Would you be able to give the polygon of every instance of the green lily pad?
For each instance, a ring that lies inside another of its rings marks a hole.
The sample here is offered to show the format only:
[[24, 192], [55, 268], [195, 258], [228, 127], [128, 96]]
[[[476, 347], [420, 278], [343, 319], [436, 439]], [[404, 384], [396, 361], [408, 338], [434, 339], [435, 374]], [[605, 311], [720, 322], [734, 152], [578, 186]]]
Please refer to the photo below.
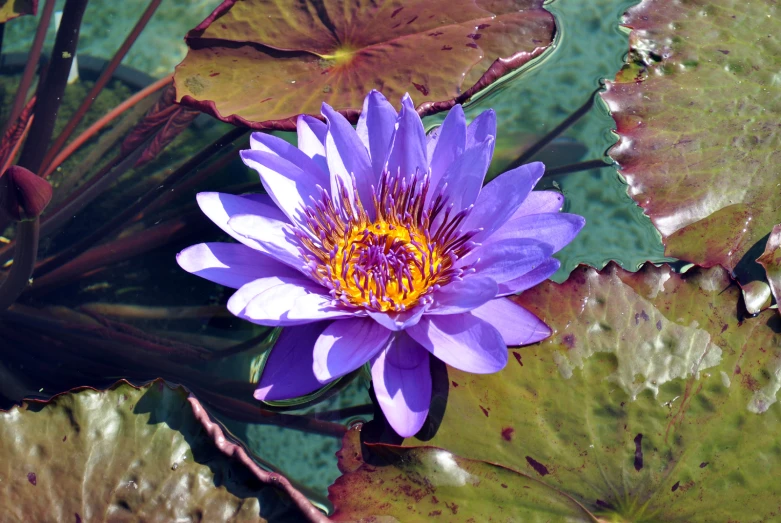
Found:
[[0, 3], [0, 23], [4, 23], [10, 20], [23, 15], [35, 15], [37, 12], [38, 4], [38, 0], [6, 0]]
[[372, 515], [393, 517], [397, 521], [436, 521], [463, 522], [487, 521], [489, 515], [499, 521], [522, 521], [530, 523], [557, 521], [587, 521], [588, 512], [577, 502], [565, 494], [529, 475], [487, 462], [462, 458], [442, 449], [431, 447], [408, 448], [385, 445], [368, 445], [373, 461], [368, 464], [363, 460], [359, 430], [351, 430], [345, 436], [342, 448], [338, 454], [340, 470], [344, 473], [329, 489], [329, 496], [336, 506], [332, 521], [374, 521]]
[[297, 114], [319, 114], [323, 100], [355, 121], [367, 91], [378, 88], [398, 108], [403, 94], [410, 91], [422, 115], [450, 108], [542, 53], [551, 44], [555, 30], [554, 18], [542, 6], [544, 0], [415, 0], [403, 3], [396, 1], [373, 5], [332, 0], [312, 0], [290, 4], [266, 0], [225, 0], [208, 18], [186, 36], [189, 52], [174, 74], [178, 101], [198, 108], [224, 121], [257, 129], [294, 129]]
[[103, 392], [86, 388], [56, 396], [47, 402], [29, 401], [0, 415], [0, 504], [3, 508], [3, 521], [181, 521], [300, 521], [300, 514], [281, 491], [263, 484], [240, 462], [225, 455], [195, 415], [182, 388], [171, 389], [160, 380], [137, 389], [123, 380]]
[[645, 211], [663, 237], [668, 255], [706, 266], [721, 265], [732, 270], [752, 246], [762, 239], [781, 219], [781, 192], [779, 188], [778, 156], [781, 145], [781, 135], [775, 129], [781, 114], [781, 99], [777, 96], [781, 67], [781, 14], [776, 4], [765, 0], [648, 0], [627, 11], [623, 24], [633, 29], [630, 38], [630, 62], [602, 94], [616, 122], [619, 141], [610, 151], [629, 185], [628, 193]]
[[[449, 368], [447, 398], [433, 397], [432, 405], [447, 403], [441, 420], [432, 420], [422, 433], [437, 431], [429, 440], [405, 440], [407, 446], [433, 445], [462, 458], [492, 463], [533, 478], [550, 487], [547, 501], [552, 503], [565, 493], [601, 520], [622, 522], [769, 521], [778, 517], [781, 486], [776, 479], [781, 462], [781, 408], [775, 396], [781, 387], [781, 319], [771, 310], [745, 320], [736, 316], [740, 291], [722, 268], [694, 269], [679, 275], [666, 266], [647, 265], [634, 274], [611, 264], [601, 271], [580, 266], [563, 285], [546, 282], [524, 293], [516, 299], [550, 325], [554, 335], [539, 344], [511, 351], [510, 361], [504, 370], [494, 375], [472, 375]], [[398, 497], [381, 499], [363, 512], [366, 516], [386, 514], [384, 503], [412, 503]], [[428, 486], [430, 472], [423, 464], [415, 464], [418, 484]], [[372, 478], [385, 473], [379, 466]], [[338, 510], [342, 501], [332, 498]], [[436, 490], [425, 496], [439, 496]]]
[[768, 239], [764, 253], [757, 260], [765, 269], [768, 281], [774, 297], [777, 303], [781, 303], [781, 224], [774, 227]]

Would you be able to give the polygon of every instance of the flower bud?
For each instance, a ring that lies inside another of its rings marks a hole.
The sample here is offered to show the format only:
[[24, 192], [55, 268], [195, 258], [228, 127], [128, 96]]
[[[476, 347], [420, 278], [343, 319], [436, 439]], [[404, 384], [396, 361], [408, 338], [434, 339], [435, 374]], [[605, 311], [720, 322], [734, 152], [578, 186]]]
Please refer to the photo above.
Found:
[[15, 220], [20, 221], [35, 219], [40, 216], [52, 198], [52, 188], [49, 182], [23, 167], [15, 165], [8, 168], [0, 177], [0, 211]]

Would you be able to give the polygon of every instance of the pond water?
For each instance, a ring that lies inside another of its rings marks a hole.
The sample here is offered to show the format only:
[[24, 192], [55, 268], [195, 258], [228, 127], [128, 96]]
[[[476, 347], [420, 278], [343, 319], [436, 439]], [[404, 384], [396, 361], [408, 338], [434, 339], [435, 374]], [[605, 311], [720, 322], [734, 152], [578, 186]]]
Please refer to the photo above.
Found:
[[[634, 2], [625, 0], [555, 1], [546, 6], [556, 17], [559, 33], [554, 47], [539, 61], [470, 104], [466, 110], [468, 119], [491, 107], [498, 112], [499, 132], [494, 170], [498, 170], [586, 103], [594, 90], [619, 70], [627, 50], [627, 35], [617, 27], [621, 14]], [[194, 241], [213, 241], [222, 237], [216, 227], [202, 220], [193, 234], [151, 250], [138, 246], [143, 255], [129, 258], [109, 269], [76, 274], [73, 279], [58, 282], [51, 291], [26, 298], [28, 305], [38, 307], [78, 306], [101, 313], [151, 335], [189, 342], [203, 338], [219, 349], [267, 334], [262, 328], [244, 323], [219, 310], [230, 292], [183, 273], [175, 263], [175, 253]], [[659, 235], [637, 205], [626, 195], [626, 187], [605, 152], [615, 142], [614, 123], [599, 97], [586, 114], [539, 153], [549, 170], [591, 160], [605, 160], [604, 167], [546, 177], [538, 187], [560, 189], [567, 198], [566, 211], [586, 216], [587, 225], [575, 241], [557, 255], [563, 266], [553, 279], [561, 282], [581, 262], [601, 269], [610, 259], [633, 271], [646, 261], [666, 262]], [[268, 425], [241, 422], [217, 414], [234, 435], [248, 444], [258, 457], [314, 491], [314, 497], [325, 501], [326, 488], [339, 474], [334, 456], [341, 443], [338, 438]], [[110, 219], [120, 208], [163, 181], [164, 175], [231, 128], [203, 116], [152, 165], [133, 171], [118, 181], [120, 187], [42, 243], [42, 254], [56, 251], [96, 225]], [[176, 2], [165, 2], [124, 63], [157, 78], [167, 75], [186, 52], [180, 36], [204, 18], [215, 2], [203, 0], [183, 7]], [[45, 379], [36, 382], [40, 352], [18, 354], [24, 346], [23, 338], [1, 340], [0, 360], [8, 373], [18, 372], [24, 383], [35, 383], [40, 397], [48, 397], [56, 386], [108, 383], [119, 377], [139, 378], [103, 362], [53, 355], [41, 371]], [[127, 2], [94, 2], [87, 12], [79, 52], [109, 58], [146, 2]], [[237, 160], [225, 161], [210, 177], [193, 186], [177, 187], [170, 202], [175, 213], [190, 215], [196, 191], [254, 183], [252, 175]], [[256, 379], [261, 359], [258, 349], [220, 360], [190, 364], [198, 373], [198, 386], [205, 386], [210, 381]], [[366, 376], [359, 376], [331, 398], [301, 412], [331, 419], [335, 410], [370, 404]], [[3, 53], [27, 50], [36, 22], [31, 16], [11, 24], [3, 41]], [[173, 217], [159, 208], [159, 221], [139, 223], [127, 233], [139, 233]], [[343, 423], [371, 417], [371, 409], [363, 407], [338, 420]], [[191, 307], [195, 305], [212, 308], [207, 312], [172, 315], [170, 307]], [[85, 88], [71, 87], [66, 95], [80, 101]], [[424, 119], [429, 128], [441, 122], [443, 114]], [[55, 384], [49, 381], [61, 366], [67, 370]], [[9, 104], [13, 91], [9, 86], [3, 104]], [[63, 166], [67, 171], [80, 161], [80, 157]], [[101, 107], [113, 106], [106, 93]], [[100, 114], [96, 110], [87, 120], [88, 124]]]

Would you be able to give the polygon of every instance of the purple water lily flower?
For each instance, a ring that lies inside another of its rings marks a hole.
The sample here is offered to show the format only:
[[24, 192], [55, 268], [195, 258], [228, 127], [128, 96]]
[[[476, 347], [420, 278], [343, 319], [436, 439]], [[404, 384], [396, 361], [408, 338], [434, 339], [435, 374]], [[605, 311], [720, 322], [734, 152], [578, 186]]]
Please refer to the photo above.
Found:
[[326, 124], [310, 116], [298, 117], [298, 148], [277, 137], [257, 132], [251, 136], [251, 149], [240, 152], [244, 163], [258, 172], [268, 195], [199, 194], [197, 200], [205, 215], [240, 243], [203, 243], [185, 249], [176, 258], [183, 269], [222, 285], [238, 289], [226, 305], [235, 316], [261, 325], [292, 327], [283, 331], [268, 360], [255, 395], [258, 400], [280, 400], [306, 395], [370, 362], [375, 395], [389, 423], [400, 436], [408, 437], [420, 430], [429, 410], [432, 387], [429, 364], [431, 355], [458, 369], [478, 374], [500, 371], [508, 361], [508, 348], [544, 340], [551, 332], [539, 318], [507, 298], [548, 278], [560, 265], [551, 255], [570, 242], [584, 225], [583, 217], [560, 212], [564, 198], [557, 192], [531, 190], [545, 171], [541, 162], [523, 165], [482, 186], [494, 149], [497, 119], [492, 109], [481, 114], [468, 126], [462, 108], [455, 105], [439, 128], [427, 136], [408, 94], [398, 114], [380, 92], [372, 91], [366, 98], [357, 128], [326, 104], [321, 108]]

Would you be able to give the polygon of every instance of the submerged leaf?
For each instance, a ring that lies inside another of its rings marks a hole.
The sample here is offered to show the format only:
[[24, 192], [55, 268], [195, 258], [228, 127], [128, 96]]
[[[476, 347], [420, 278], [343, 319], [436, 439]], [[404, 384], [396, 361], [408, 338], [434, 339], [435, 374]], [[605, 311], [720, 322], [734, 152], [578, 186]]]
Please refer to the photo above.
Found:
[[413, 94], [423, 115], [451, 107], [542, 53], [551, 44], [555, 28], [554, 18], [542, 6], [544, 0], [417, 0], [403, 3], [396, 1], [375, 3], [359, 2], [347, 4], [330, 0], [312, 0], [290, 4], [264, 0], [225, 0], [206, 20], [187, 35], [188, 55], [175, 72], [177, 99], [231, 123], [262, 129], [293, 129], [296, 114], [318, 114], [323, 100], [353, 119], [357, 119], [365, 93], [374, 88], [380, 90], [396, 105], [406, 91]]
[[630, 38], [630, 64], [611, 82], [603, 96], [613, 114], [620, 139], [609, 153], [618, 163], [629, 186], [628, 193], [643, 208], [662, 235], [668, 255], [706, 266], [721, 265], [730, 269], [781, 220], [781, 191], [779, 187], [778, 157], [781, 146], [777, 123], [781, 115], [781, 100], [777, 95], [781, 62], [781, 24], [775, 4], [763, 0], [645, 0], [625, 14], [624, 25], [633, 29]]
[[239, 462], [226, 456], [193, 413], [183, 388], [171, 389], [160, 380], [139, 388], [121, 381], [104, 392], [86, 388], [57, 396], [46, 402], [29, 401], [0, 415], [0, 501], [6, 521], [60, 521], [127, 520], [163, 521], [186, 520], [221, 521], [261, 521], [299, 514], [277, 489], [263, 485]]
[[154, 134], [154, 138], [145, 148], [135, 165], [137, 167], [146, 163], [157, 157], [162, 150], [168, 145], [201, 113], [175, 102], [175, 90], [172, 85], [163, 90], [158, 101], [150, 109], [141, 121], [132, 130], [121, 144], [121, 151], [123, 155], [128, 154]]
[[[550, 325], [554, 332], [548, 341], [513, 351], [506, 369], [494, 375], [472, 375], [448, 368], [447, 406], [436, 434], [424, 444], [438, 446], [464, 458], [494, 463], [527, 475], [574, 498], [590, 512], [609, 521], [662, 521], [771, 520], [777, 513], [781, 490], [773, 472], [781, 465], [781, 454], [775, 451], [781, 424], [781, 409], [776, 396], [781, 387], [781, 319], [771, 310], [742, 321], [737, 316], [738, 288], [722, 268], [696, 269], [677, 275], [668, 267], [647, 265], [636, 274], [611, 265], [600, 271], [582, 266], [563, 285], [545, 282], [514, 299]], [[406, 445], [420, 445], [419, 441], [407, 440]], [[427, 472], [418, 479], [425, 484]]]

